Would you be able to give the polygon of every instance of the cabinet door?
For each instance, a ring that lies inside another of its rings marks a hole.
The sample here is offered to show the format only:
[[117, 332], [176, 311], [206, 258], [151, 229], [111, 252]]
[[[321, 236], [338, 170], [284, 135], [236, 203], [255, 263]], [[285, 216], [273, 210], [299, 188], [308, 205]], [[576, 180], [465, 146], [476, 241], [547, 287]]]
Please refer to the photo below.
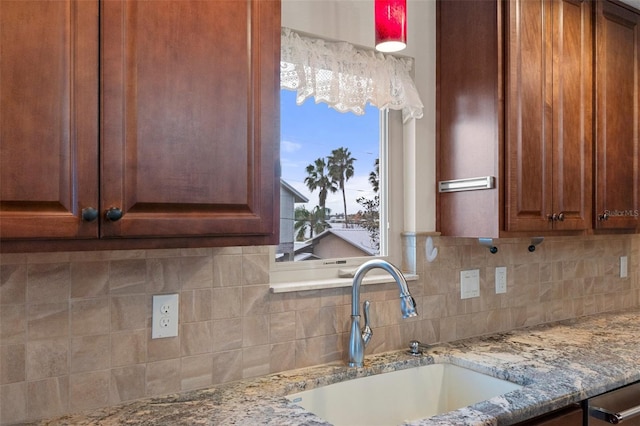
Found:
[[579, 405], [574, 404], [572, 405], [555, 411], [517, 424], [517, 426], [583, 426], [583, 412]]
[[0, 239], [59, 238], [96, 238], [98, 234], [98, 221], [82, 222], [82, 209], [98, 207], [98, 82], [98, 1], [77, 0], [53, 1], [21, 1], [1, 0], [0, 5], [0, 151]]
[[503, 178], [502, 173], [503, 112], [500, 91], [503, 75], [501, 40], [503, 1], [455, 1], [441, 0], [436, 3], [437, 23], [437, 89], [436, 96], [437, 180], [442, 181], [485, 176], [496, 176], [496, 188], [491, 190], [437, 193], [437, 228], [443, 235], [471, 237], [498, 237], [502, 223], [501, 207]]
[[[506, 174], [507, 182], [505, 199], [507, 231], [583, 230], [590, 227], [591, 157], [591, 23], [589, 2], [576, 0], [516, 0], [508, 3], [507, 25], [506, 124]], [[556, 217], [562, 220], [549, 220]]]
[[638, 155], [640, 84], [639, 80], [640, 34], [638, 26], [639, 16], [627, 9], [605, 1], [597, 2], [596, 26], [596, 119], [595, 216], [595, 229], [611, 229], [620, 228], [635, 229], [638, 225], [639, 196]]
[[552, 109], [553, 99], [551, 51], [552, 41], [551, 2], [547, 0], [515, 0], [507, 3], [506, 34], [507, 39], [506, 108], [506, 193], [505, 197], [506, 217], [506, 227], [508, 231], [551, 230], [547, 215], [552, 213], [552, 122]]
[[586, 0], [560, 0], [553, 3], [553, 91], [553, 202], [552, 215], [556, 214], [557, 220], [552, 222], [555, 230], [585, 230], [591, 228], [592, 194], [592, 134], [593, 130], [592, 107], [592, 71], [593, 67], [592, 16], [591, 2]]
[[100, 233], [106, 237], [125, 237], [237, 235], [265, 236], [270, 241], [277, 241], [278, 172], [279, 94], [280, 7], [277, 1], [252, 0], [212, 1], [168, 0], [160, 2], [111, 0], [102, 3], [102, 175], [101, 188], [102, 210], [117, 208], [123, 213], [121, 219], [104, 223]]

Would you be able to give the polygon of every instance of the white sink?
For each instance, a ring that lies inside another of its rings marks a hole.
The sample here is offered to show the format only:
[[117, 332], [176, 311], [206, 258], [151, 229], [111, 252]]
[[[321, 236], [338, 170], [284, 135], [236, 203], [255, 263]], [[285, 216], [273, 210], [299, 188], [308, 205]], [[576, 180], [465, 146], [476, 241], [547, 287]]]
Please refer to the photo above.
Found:
[[522, 388], [522, 386], [461, 367], [449, 364], [433, 364], [350, 380], [286, 396], [289, 400], [337, 426], [351, 426], [396, 425], [403, 422], [426, 418], [458, 409]]

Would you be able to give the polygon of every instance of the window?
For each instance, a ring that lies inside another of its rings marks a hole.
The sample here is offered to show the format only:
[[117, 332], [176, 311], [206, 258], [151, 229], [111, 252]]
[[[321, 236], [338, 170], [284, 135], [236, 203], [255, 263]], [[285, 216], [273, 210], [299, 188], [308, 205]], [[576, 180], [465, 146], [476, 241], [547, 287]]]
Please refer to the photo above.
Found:
[[341, 113], [323, 103], [314, 103], [311, 99], [301, 105], [296, 105], [296, 93], [288, 90], [281, 90], [281, 208], [280, 243], [276, 251], [276, 261], [304, 261], [381, 255], [386, 249], [380, 244], [386, 240], [380, 234], [380, 143], [386, 143], [386, 134], [381, 134], [380, 120], [387, 116], [373, 105], [366, 105], [364, 115], [357, 115], [350, 112]]
[[[281, 160], [282, 164], [281, 198], [282, 204], [281, 229], [290, 233], [282, 242], [290, 246], [275, 248], [271, 269], [271, 284], [315, 280], [334, 279], [343, 273], [342, 269], [354, 269], [371, 255], [385, 256], [391, 251], [399, 257], [403, 217], [397, 210], [402, 203], [403, 123], [422, 116], [422, 105], [410, 75], [412, 59], [398, 58], [355, 47], [345, 42], [331, 42], [299, 35], [283, 27], [282, 36], [281, 88], [289, 90], [282, 90]], [[331, 255], [336, 250], [328, 250], [329, 254], [317, 252], [318, 235], [332, 229], [352, 229], [356, 226], [367, 233], [366, 241], [369, 247], [375, 247], [374, 252], [352, 254], [348, 257]], [[321, 202], [319, 187], [312, 182], [332, 175], [330, 165], [335, 165], [337, 157], [352, 157], [353, 174], [345, 184], [346, 217], [339, 180], [335, 178], [336, 194], [328, 189], [327, 202]], [[334, 136], [318, 142], [316, 133], [335, 126], [335, 122], [342, 122], [342, 133], [349, 133], [353, 126], [361, 126], [359, 133], [377, 132], [377, 138], [366, 138], [372, 145], [361, 151], [358, 140]], [[309, 133], [311, 144], [299, 144], [295, 136], [288, 135], [288, 120], [293, 119], [295, 125], [301, 124], [298, 114], [307, 109], [313, 110]], [[387, 178], [394, 173], [394, 194], [389, 198]], [[305, 148], [314, 154], [296, 158], [290, 153]], [[332, 124], [318, 124], [318, 116], [330, 115]], [[386, 214], [390, 204], [387, 199], [393, 199], [393, 218]], [[297, 174], [288, 174], [289, 162], [295, 163]], [[303, 246], [311, 240], [315, 250]], [[367, 185], [358, 184], [366, 175]], [[295, 238], [299, 232], [300, 240], [297, 249]], [[402, 119], [398, 113], [388, 110], [402, 110]], [[337, 197], [338, 201], [331, 201], [329, 194]], [[318, 225], [311, 237], [311, 226]], [[393, 237], [389, 238], [388, 228], [392, 230]], [[376, 177], [369, 183], [369, 174]], [[289, 261], [298, 257], [304, 261]], [[390, 160], [389, 151], [395, 159]]]

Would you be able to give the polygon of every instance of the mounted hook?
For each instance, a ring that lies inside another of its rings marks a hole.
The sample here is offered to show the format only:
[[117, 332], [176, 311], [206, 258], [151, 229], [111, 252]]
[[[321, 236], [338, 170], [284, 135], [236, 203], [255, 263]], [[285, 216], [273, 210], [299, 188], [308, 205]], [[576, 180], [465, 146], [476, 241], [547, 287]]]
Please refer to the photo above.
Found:
[[494, 254], [498, 252], [498, 248], [497, 247], [493, 245], [493, 239], [491, 238], [478, 238], [480, 245], [485, 246], [487, 247], [492, 254]]
[[536, 250], [536, 246], [542, 243], [544, 239], [544, 237], [534, 237], [531, 239], [531, 243], [528, 247], [529, 252], [533, 252]]

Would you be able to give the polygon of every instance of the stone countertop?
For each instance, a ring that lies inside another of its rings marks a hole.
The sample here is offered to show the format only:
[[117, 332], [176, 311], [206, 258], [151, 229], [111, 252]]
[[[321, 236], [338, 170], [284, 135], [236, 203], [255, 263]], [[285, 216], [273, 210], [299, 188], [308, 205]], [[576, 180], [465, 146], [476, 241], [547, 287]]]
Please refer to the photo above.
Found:
[[640, 309], [617, 313], [592, 316], [433, 346], [421, 357], [413, 357], [402, 351], [367, 356], [363, 369], [347, 368], [343, 362], [302, 369], [221, 385], [208, 389], [137, 401], [128, 404], [40, 422], [39, 425], [192, 425], [328, 425], [323, 420], [286, 400], [285, 395], [353, 378], [433, 363], [451, 363], [524, 385], [522, 389], [456, 411], [407, 424], [414, 425], [479, 425], [512, 424], [640, 380]]

